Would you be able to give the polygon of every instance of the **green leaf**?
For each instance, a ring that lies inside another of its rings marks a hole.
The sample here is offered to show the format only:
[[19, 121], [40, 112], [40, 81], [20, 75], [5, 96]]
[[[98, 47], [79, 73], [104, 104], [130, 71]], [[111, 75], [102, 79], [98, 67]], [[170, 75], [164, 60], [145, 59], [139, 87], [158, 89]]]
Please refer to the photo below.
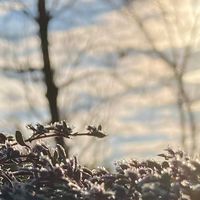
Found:
[[100, 124], [98, 127], [99, 132], [100, 131], [102, 130], [102, 126]]
[[4, 144], [7, 139], [7, 137], [2, 133], [0, 133], [0, 143]]
[[58, 143], [56, 146], [56, 149], [58, 153], [58, 158], [59, 162], [67, 163], [66, 162], [66, 158], [67, 158], [65, 149], [60, 145]]
[[29, 148], [30, 148], [24, 141], [22, 134], [20, 131], [16, 131], [15, 136], [17, 143], [21, 145], [21, 146], [25, 146]]

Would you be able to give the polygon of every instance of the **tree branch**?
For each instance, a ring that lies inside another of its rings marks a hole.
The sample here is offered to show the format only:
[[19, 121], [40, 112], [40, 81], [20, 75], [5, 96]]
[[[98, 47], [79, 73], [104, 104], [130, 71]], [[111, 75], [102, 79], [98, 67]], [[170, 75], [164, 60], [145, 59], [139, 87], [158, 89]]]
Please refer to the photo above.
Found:
[[64, 11], [68, 10], [74, 6], [74, 4], [78, 1], [76, 0], [70, 0], [69, 2], [64, 5], [59, 9], [57, 11], [54, 7], [54, 11], [53, 8], [50, 12], [50, 14], [52, 17], [53, 18], [60, 16], [62, 14], [63, 14]]

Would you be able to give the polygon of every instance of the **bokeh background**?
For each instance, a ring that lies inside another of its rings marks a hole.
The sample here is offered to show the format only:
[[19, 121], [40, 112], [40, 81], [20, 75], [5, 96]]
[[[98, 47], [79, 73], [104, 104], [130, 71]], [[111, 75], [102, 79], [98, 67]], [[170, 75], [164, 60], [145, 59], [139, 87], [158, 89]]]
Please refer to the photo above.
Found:
[[154, 157], [168, 146], [180, 148], [193, 155], [199, 153], [199, 130], [200, 92], [199, 88], [200, 80], [200, 65], [199, 61], [200, 53], [200, 0], [194, 0], [70, 0], [0, 0], [0, 131], [11, 134], [17, 129], [27, 134], [25, 125], [30, 123], [34, 124], [38, 122], [45, 124], [52, 121], [49, 100], [46, 95], [47, 85], [45, 81], [44, 58], [42, 53], [40, 29], [45, 24], [39, 24], [39, 16], [43, 17], [39, 8], [43, 5], [46, 16], [50, 16], [48, 23], [47, 35], [50, 64], [53, 81], [58, 91], [56, 97], [59, 120], [65, 120], [79, 130], [90, 124], [97, 125], [101, 124], [108, 135], [105, 139], [79, 138], [66, 142], [70, 149], [70, 155], [78, 155], [80, 161], [89, 165], [109, 165], [115, 160], [129, 158], [139, 158]]

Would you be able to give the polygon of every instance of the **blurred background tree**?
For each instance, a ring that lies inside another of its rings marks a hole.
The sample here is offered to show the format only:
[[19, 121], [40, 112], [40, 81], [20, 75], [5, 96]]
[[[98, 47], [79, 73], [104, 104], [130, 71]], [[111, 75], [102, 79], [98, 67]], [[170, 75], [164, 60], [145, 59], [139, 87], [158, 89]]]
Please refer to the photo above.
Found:
[[[163, 1], [162, 0], [146, 1], [123, 0], [119, 2], [124, 5], [123, 9], [121, 11], [122, 16], [132, 24], [138, 28], [144, 39], [143, 43], [147, 44], [145, 55], [155, 59], [160, 59], [167, 68], [171, 71], [172, 75], [170, 82], [174, 79], [173, 89], [176, 100], [180, 121], [181, 137], [180, 141], [183, 149], [193, 154], [197, 151], [197, 136], [198, 130], [196, 117], [193, 109], [193, 105], [200, 97], [190, 93], [191, 85], [187, 84], [184, 79], [187, 72], [195, 68], [196, 67], [191, 65], [191, 60], [193, 57], [199, 41], [199, 17], [200, 13], [198, 3], [193, 1], [178, 1], [174, 2], [173, 0]], [[143, 13], [140, 9], [145, 2], [148, 5]], [[122, 6], [111, 0], [110, 3], [116, 7]], [[191, 145], [186, 144], [188, 137], [191, 137]], [[156, 25], [154, 26], [154, 19], [156, 19]], [[127, 52], [123, 52], [123, 56], [126, 55]], [[159, 34], [162, 35], [160, 40]]]
[[[65, 4], [59, 9], [55, 11], [55, 9], [47, 9], [47, 2], [44, 0], [37, 0], [39, 1], [35, 1], [35, 5], [31, 5], [36, 8], [36, 13], [32, 13], [31, 8], [29, 8], [26, 4], [27, 2], [20, 1], [16, 1], [6, 2], [12, 4], [10, 5], [6, 5], [12, 7], [14, 3], [16, 5], [13, 7], [21, 7], [20, 12], [35, 23], [39, 30], [38, 31], [39, 40], [41, 44], [41, 48], [42, 60], [43, 65], [40, 71], [42, 72], [44, 83], [46, 87], [46, 96], [48, 103], [49, 110], [50, 116], [50, 121], [51, 123], [59, 121], [61, 119], [60, 116], [57, 99], [59, 91], [59, 87], [57, 87], [57, 86], [54, 79], [54, 70], [52, 66], [52, 62], [50, 57], [49, 48], [49, 23], [53, 20], [56, 15], [61, 14], [61, 12], [69, 8], [75, 2], [73, 1], [65, 2]], [[68, 146], [65, 143], [64, 139], [62, 138], [56, 138], [56, 143], [60, 144], [61, 145], [65, 148], [66, 152], [69, 152]], [[31, 68], [27, 68], [27, 67], [22, 72], [26, 71], [33, 72], [37, 69]], [[51, 4], [52, 8], [56, 7], [58, 2], [53, 1]], [[6, 67], [5, 66], [4, 70], [11, 70]], [[10, 10], [10, 12], [14, 12], [17, 10]], [[22, 70], [20, 70], [20, 74], [21, 72]], [[69, 156], [68, 154], [67, 157]]]

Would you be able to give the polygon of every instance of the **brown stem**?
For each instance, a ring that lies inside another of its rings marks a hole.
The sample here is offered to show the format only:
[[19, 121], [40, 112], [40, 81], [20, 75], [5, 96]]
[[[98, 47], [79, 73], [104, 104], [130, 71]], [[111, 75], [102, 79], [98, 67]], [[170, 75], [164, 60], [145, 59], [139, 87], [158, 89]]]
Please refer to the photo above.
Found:
[[[44, 134], [45, 135], [40, 135], [35, 137], [29, 138], [23, 141], [26, 142], [30, 142], [30, 143], [35, 140], [39, 140], [41, 139], [54, 137], [61, 138], [65, 138], [69, 139], [70, 137], [81, 136], [95, 136], [89, 133], [76, 133], [68, 135], [59, 133], [60, 134], [54, 133], [46, 135]], [[18, 144], [17, 142], [16, 142], [11, 145], [14, 146]]]

